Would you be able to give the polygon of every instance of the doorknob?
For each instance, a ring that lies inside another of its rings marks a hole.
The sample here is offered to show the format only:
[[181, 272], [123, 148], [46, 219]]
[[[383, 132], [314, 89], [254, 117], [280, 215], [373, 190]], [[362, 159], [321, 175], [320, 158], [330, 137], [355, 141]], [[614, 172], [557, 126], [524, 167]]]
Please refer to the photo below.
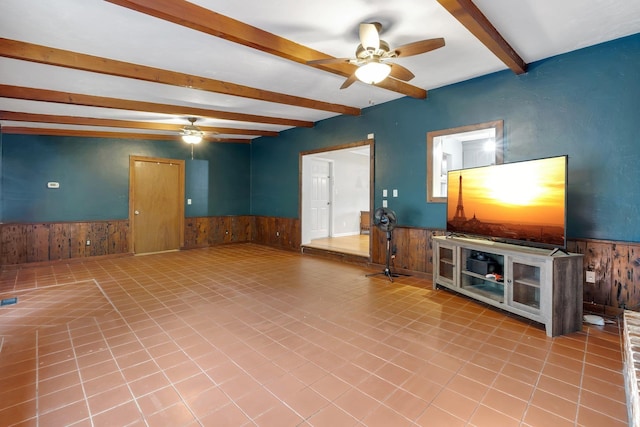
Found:
[[135, 215], [139, 215], [141, 213], [137, 210], [135, 210], [134, 213]]

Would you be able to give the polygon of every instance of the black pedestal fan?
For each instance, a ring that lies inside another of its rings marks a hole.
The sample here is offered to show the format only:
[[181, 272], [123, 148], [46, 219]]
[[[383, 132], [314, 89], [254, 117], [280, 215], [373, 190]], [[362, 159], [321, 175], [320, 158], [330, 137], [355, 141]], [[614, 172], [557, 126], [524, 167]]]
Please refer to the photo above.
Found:
[[398, 221], [394, 211], [384, 207], [382, 207], [375, 210], [373, 217], [373, 224], [382, 231], [386, 232], [386, 260], [385, 269], [379, 273], [368, 274], [367, 277], [378, 275], [384, 275], [388, 277], [391, 282], [393, 282], [393, 277], [398, 277], [401, 275], [392, 272], [390, 267], [391, 249], [392, 231]]

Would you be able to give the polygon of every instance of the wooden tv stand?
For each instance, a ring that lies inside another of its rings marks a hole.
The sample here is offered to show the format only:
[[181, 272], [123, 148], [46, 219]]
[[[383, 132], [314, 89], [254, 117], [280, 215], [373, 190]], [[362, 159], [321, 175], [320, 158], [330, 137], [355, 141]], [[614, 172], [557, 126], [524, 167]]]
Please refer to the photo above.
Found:
[[556, 336], [582, 330], [583, 310], [583, 255], [495, 242], [487, 240], [440, 236], [435, 236], [433, 240], [434, 246], [434, 260], [433, 287], [442, 286], [488, 304], [540, 323], [544, 324], [547, 336]]

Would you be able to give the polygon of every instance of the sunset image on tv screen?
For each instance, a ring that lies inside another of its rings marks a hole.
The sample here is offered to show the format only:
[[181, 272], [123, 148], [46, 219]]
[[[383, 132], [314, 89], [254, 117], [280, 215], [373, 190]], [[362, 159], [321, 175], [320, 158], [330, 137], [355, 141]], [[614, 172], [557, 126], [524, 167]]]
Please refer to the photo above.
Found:
[[565, 237], [566, 156], [453, 171], [448, 172], [447, 215], [447, 231], [479, 235], [508, 240], [516, 240], [552, 246], [565, 247]]

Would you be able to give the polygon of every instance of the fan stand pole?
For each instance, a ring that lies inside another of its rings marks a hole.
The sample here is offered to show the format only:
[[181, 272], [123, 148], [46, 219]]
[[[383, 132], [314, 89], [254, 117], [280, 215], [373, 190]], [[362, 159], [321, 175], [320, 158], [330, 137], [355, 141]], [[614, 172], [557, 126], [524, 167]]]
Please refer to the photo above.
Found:
[[365, 275], [369, 277], [377, 275], [384, 275], [389, 278], [390, 281], [393, 282], [393, 277], [398, 277], [398, 275], [391, 272], [390, 265], [391, 246], [391, 242], [392, 238], [390, 229], [386, 233], [387, 237], [386, 256], [386, 261], [385, 268], [382, 272]]

